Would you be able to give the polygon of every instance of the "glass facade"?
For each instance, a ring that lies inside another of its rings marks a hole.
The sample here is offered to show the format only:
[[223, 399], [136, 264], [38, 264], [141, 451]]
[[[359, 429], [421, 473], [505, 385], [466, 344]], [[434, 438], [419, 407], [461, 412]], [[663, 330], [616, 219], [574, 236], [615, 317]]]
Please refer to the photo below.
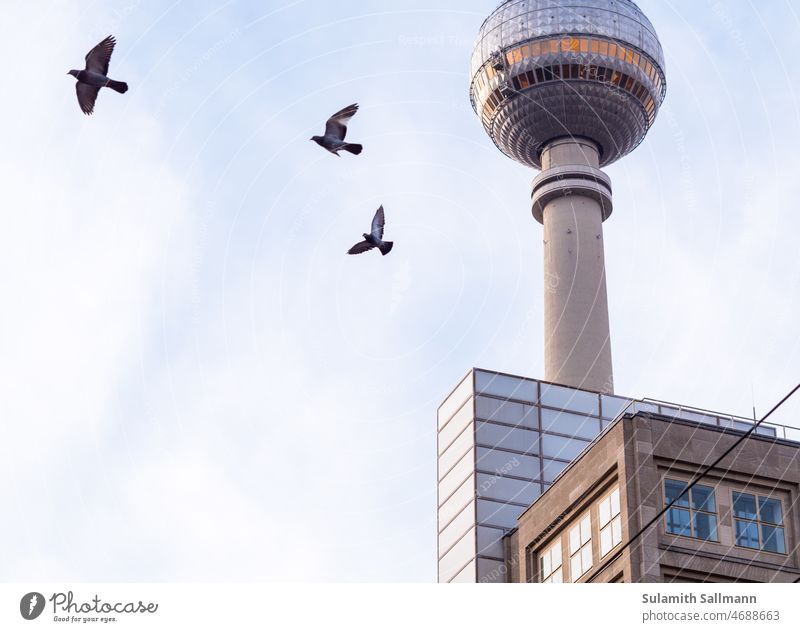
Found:
[[[516, 526], [517, 519], [555, 479], [631, 401], [554, 385], [534, 380], [476, 369], [464, 378], [440, 407], [438, 413], [438, 541], [439, 581], [505, 582], [503, 535]], [[559, 549], [557, 566], [551, 564], [550, 581], [562, 581], [567, 572], [562, 572]], [[583, 542], [579, 556], [582, 569], [585, 555], [591, 560], [591, 541], [588, 550]]]

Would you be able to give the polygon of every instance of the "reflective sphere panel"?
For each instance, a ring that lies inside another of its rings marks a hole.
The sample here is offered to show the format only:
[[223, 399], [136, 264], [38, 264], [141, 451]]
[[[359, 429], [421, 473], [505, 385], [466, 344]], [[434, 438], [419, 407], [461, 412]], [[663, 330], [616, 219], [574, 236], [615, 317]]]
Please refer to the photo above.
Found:
[[541, 151], [549, 141], [566, 136], [586, 137], [600, 147], [601, 165], [610, 164], [631, 151], [642, 141], [655, 119], [666, 92], [663, 51], [652, 25], [632, 0], [506, 0], [483, 24], [472, 57], [471, 100], [487, 131], [499, 148], [514, 159], [541, 169]]

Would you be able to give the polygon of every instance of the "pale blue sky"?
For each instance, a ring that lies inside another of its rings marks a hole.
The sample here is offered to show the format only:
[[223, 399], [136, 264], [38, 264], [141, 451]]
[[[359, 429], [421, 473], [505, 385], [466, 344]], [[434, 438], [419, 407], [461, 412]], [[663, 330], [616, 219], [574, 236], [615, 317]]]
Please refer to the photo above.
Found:
[[[473, 38], [494, 0], [209, 2], [137, 0], [31, 3], [18, 0], [0, 8], [0, 50], [6, 65], [0, 156], [0, 292], [0, 477], [1, 580], [435, 580], [435, 408], [472, 365], [542, 377], [542, 234], [528, 210], [532, 171], [503, 157], [485, 135], [468, 102], [468, 68]], [[616, 382], [619, 394], [666, 399], [733, 413], [750, 414], [752, 386], [761, 412], [795, 383], [800, 365], [797, 165], [800, 113], [795, 43], [800, 11], [790, 0], [769, 2], [640, 0], [665, 45], [669, 86], [667, 102], [647, 140], [635, 153], [607, 169], [615, 184], [615, 213], [605, 227]], [[131, 84], [128, 94], [102, 93], [92, 118], [80, 114], [67, 70], [79, 66], [87, 50], [111, 32], [119, 39], [109, 74]], [[309, 142], [330, 113], [356, 100], [362, 106], [349, 135], [366, 146], [362, 156], [336, 159]], [[387, 208], [387, 236], [397, 242], [392, 256], [344, 257], [381, 203]]]

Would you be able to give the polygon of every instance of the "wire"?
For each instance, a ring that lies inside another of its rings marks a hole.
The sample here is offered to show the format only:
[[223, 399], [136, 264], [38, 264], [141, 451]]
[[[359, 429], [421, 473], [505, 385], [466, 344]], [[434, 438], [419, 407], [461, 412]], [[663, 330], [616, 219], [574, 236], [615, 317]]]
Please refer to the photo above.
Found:
[[[661, 511], [636, 533], [607, 560], [593, 573], [591, 579], [598, 575], [621, 556], [623, 552], [627, 549], [651, 527], [655, 524], [677, 503], [679, 499], [696, 485], [716, 467], [742, 443], [752, 435], [760, 425], [764, 422], [796, 393], [800, 390], [800, 383], [794, 388], [760, 420], [733, 444], [718, 458], [691, 481], [687, 486], [682, 494], [668, 503]], [[794, 583], [800, 583], [799, 577]]]

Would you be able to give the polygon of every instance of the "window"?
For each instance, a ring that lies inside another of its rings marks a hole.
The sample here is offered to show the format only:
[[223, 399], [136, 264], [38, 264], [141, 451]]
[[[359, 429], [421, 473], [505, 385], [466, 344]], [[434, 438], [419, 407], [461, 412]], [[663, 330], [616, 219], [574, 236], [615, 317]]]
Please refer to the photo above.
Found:
[[561, 544], [559, 540], [540, 557], [540, 573], [541, 583], [563, 583], [562, 556]]
[[619, 488], [615, 488], [607, 497], [600, 501], [599, 508], [600, 552], [601, 559], [603, 557], [621, 543], [621, 522], [620, 493]]
[[562, 39], [561, 44], [561, 52], [579, 52], [580, 40], [576, 38], [567, 37]]
[[589, 513], [580, 520], [582, 521], [569, 531], [569, 547], [570, 559], [571, 581], [576, 581], [592, 568], [591, 520]]
[[666, 531], [670, 534], [710, 541], [718, 541], [717, 532], [717, 519], [714, 488], [697, 485], [687, 492], [687, 482], [665, 479], [665, 504], [676, 501], [667, 513]]
[[733, 492], [733, 507], [736, 542], [737, 546], [782, 554], [786, 553], [784, 524], [782, 514], [782, 508], [780, 500], [745, 493]]

